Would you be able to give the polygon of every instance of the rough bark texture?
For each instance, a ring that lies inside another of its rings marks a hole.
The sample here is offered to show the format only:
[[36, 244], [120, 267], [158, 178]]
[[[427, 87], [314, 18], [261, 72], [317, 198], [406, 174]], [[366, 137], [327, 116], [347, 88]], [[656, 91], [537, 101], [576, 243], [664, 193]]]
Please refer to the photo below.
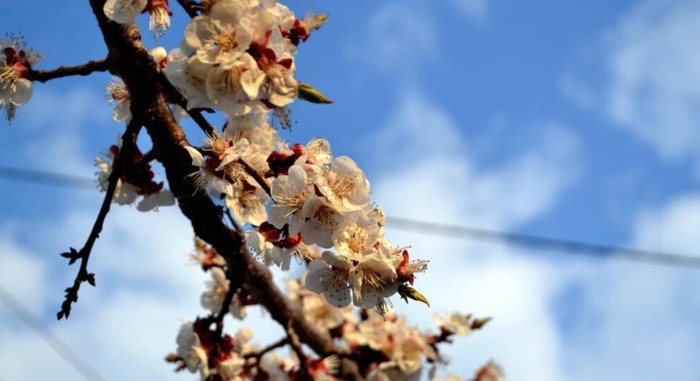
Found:
[[301, 341], [322, 356], [339, 352], [327, 332], [320, 331], [306, 320], [300, 310], [293, 305], [276, 286], [268, 269], [251, 256], [241, 236], [231, 230], [222, 222], [218, 209], [207, 195], [197, 191], [188, 175], [196, 170], [191, 164], [191, 158], [184, 148], [188, 143], [183, 130], [173, 118], [158, 79], [159, 69], [142, 43], [139, 31], [135, 25], [123, 26], [108, 20], [102, 11], [105, 0], [90, 0], [90, 4], [96, 17], [109, 51], [108, 59], [111, 71], [123, 79], [132, 97], [132, 114], [141, 120], [152, 140], [156, 158], [164, 165], [170, 188], [174, 194], [183, 213], [191, 222], [196, 235], [214, 246], [225, 259], [233, 271], [246, 285], [253, 297], [268, 310], [274, 319], [285, 327], [290, 320]]

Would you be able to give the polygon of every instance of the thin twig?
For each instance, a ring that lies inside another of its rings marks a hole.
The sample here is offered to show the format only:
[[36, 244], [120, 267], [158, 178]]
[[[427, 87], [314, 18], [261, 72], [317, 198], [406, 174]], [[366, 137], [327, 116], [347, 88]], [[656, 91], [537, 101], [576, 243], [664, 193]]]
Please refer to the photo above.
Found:
[[102, 230], [105, 219], [109, 211], [119, 179], [124, 169], [125, 161], [129, 155], [128, 150], [132, 148], [135, 144], [135, 139], [142, 124], [133, 119], [126, 128], [126, 132], [122, 137], [122, 148], [115, 159], [111, 174], [108, 179], [108, 185], [103, 202], [90, 234], [83, 248], [77, 251], [71, 248], [71, 252], [62, 254], [62, 256], [70, 259], [70, 265], [80, 258], [80, 267], [75, 279], [73, 285], [65, 290], [65, 298], [61, 306], [61, 310], [57, 314], [57, 319], [68, 318], [70, 314], [72, 303], [77, 302], [78, 298], [78, 292], [82, 283], [86, 281], [93, 286], [95, 286], [95, 274], [88, 272], [87, 267], [93, 246]]
[[137, 103], [141, 109], [147, 110], [146, 127], [158, 154], [158, 158], [165, 168], [171, 190], [178, 200], [178, 205], [191, 222], [196, 235], [213, 245], [226, 260], [227, 264], [245, 286], [251, 296], [268, 310], [272, 318], [284, 326], [292, 319], [294, 329], [303, 343], [320, 355], [341, 354], [348, 351], [344, 348], [337, 347], [328, 333], [320, 330], [307, 319], [299, 307], [292, 304], [275, 284], [268, 269], [252, 257], [242, 237], [227, 227], [212, 200], [204, 194], [196, 192], [192, 179], [186, 175], [192, 172], [191, 159], [184, 147], [189, 144], [182, 128], [175, 122], [163, 96], [166, 88], [155, 74], [159, 72], [154, 70], [157, 66], [143, 45], [136, 25], [121, 26], [108, 20], [103, 11], [104, 0], [89, 0], [92, 9], [95, 14], [107, 46], [114, 58], [112, 65], [116, 74], [120, 75], [134, 95], [132, 102]]
[[190, 0], [177, 0], [178, 2], [188, 15], [192, 18], [196, 17], [198, 14], [197, 9], [198, 11], [199, 5], [196, 1]]
[[140, 160], [141, 163], [149, 163], [154, 160], [156, 159], [156, 154], [154, 150], [152, 149], [151, 149], [144, 154]]
[[227, 292], [223, 301], [221, 309], [218, 314], [215, 318], [217, 335], [221, 336], [223, 329], [223, 320], [225, 316], [229, 313], [230, 309], [230, 305], [236, 292], [238, 288], [238, 284], [234, 284], [234, 277], [230, 267], [227, 267], [226, 272], [226, 276], [229, 281], [229, 288]]
[[182, 93], [170, 82], [165, 74], [161, 69], [156, 74], [158, 80], [163, 88], [163, 90], [167, 95], [168, 101], [176, 104], [186, 111], [195, 122], [207, 135], [211, 136], [215, 130], [213, 126], [206, 120], [202, 114], [202, 109], [197, 108], [189, 109], [188, 106], [188, 101]]
[[232, 226], [237, 233], [242, 234], [243, 232], [242, 228], [232, 215], [229, 208], [225, 206], [225, 214], [229, 220], [232, 225]]
[[50, 80], [70, 76], [80, 75], [81, 76], [86, 76], [96, 72], [104, 72], [109, 70], [109, 63], [107, 59], [101, 60], [92, 60], [85, 64], [76, 66], [62, 66], [53, 70], [29, 70], [27, 79], [44, 83]]
[[276, 349], [284, 346], [289, 344], [289, 337], [284, 337], [276, 342], [267, 346], [259, 352], [249, 353], [244, 355], [244, 358], [248, 359], [253, 358], [257, 358], [258, 360], [263, 356], [268, 353]]
[[291, 319], [286, 323], [286, 331], [289, 341], [291, 347], [297, 356], [300, 364], [299, 375], [299, 379], [302, 381], [310, 380], [310, 375], [308, 371], [308, 367], [309, 363], [301, 345], [299, 338], [294, 329], [292, 325], [293, 323]]
[[243, 166], [246, 171], [261, 187], [267, 194], [271, 196], [271, 189], [269, 184], [265, 178], [250, 164], [246, 161], [241, 158], [237, 161]]

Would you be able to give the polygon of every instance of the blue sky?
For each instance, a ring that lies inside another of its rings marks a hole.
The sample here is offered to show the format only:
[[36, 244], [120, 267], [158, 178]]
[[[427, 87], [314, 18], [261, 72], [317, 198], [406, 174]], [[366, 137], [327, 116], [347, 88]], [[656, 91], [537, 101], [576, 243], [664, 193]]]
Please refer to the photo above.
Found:
[[[585, 2], [484, 0], [325, 2], [295, 0], [291, 6], [300, 15], [310, 8], [331, 14], [329, 23], [301, 47], [297, 60], [298, 78], [317, 86], [336, 102], [332, 106], [293, 105], [294, 129], [282, 136], [296, 143], [321, 135], [331, 142], [335, 155], [352, 155], [372, 182], [373, 198], [393, 216], [692, 254], [700, 253], [700, 45], [700, 0], [589, 1]], [[502, 362], [510, 380], [615, 380], [700, 379], [700, 328], [700, 304], [694, 294], [700, 287], [698, 271], [663, 268], [409, 234], [388, 227], [388, 235], [396, 244], [413, 245], [415, 254], [431, 260], [432, 271], [417, 281], [434, 306], [432, 310], [395, 301], [397, 309], [410, 313], [414, 322], [428, 326], [431, 312], [458, 310], [496, 317], [492, 326], [452, 347], [453, 369], [466, 375], [489, 358]], [[199, 312], [198, 300], [205, 278], [185, 259], [191, 244], [190, 226], [175, 208], [145, 215], [125, 206], [110, 214], [93, 263], [98, 279], [98, 289], [85, 289], [69, 322], [53, 321], [63, 291], [75, 273], [56, 254], [83, 243], [101, 201], [98, 193], [0, 181], [0, 282], [109, 378], [174, 377], [161, 355], [173, 349], [177, 325]], [[36, 85], [34, 97], [11, 126], [0, 125], [0, 164], [92, 176], [92, 158], [114, 141], [122, 126], [114, 122], [102, 94], [107, 74]], [[35, 1], [31, 4], [2, 0], [1, 29], [23, 32], [28, 42], [47, 57], [39, 66], [47, 69], [103, 57], [107, 53], [86, 2]], [[32, 380], [44, 375], [71, 380], [76, 374], [0, 305], [0, 380]], [[177, 9], [172, 30], [158, 44], [174, 48], [187, 18]], [[256, 330], [259, 343], [276, 339], [276, 331]], [[192, 141], [198, 141], [198, 131], [188, 125]], [[37, 355], [44, 365], [36, 370]]]

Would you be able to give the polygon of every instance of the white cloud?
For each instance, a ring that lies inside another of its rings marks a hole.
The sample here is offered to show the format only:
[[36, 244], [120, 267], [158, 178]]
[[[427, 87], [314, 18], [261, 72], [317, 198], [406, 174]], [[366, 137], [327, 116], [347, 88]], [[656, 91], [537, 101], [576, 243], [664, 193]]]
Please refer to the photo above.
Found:
[[393, 0], [385, 3], [368, 19], [365, 31], [358, 39], [348, 44], [349, 48], [348, 53], [355, 58], [382, 70], [399, 75], [407, 74], [420, 65], [436, 58], [437, 54], [435, 47], [438, 32], [432, 9], [423, 2], [412, 0]]
[[[456, 310], [495, 317], [491, 325], [447, 349], [454, 359], [450, 369], [467, 375], [480, 364], [492, 357], [503, 364], [510, 380], [616, 380], [699, 379], [700, 371], [696, 360], [700, 352], [700, 332], [697, 328], [700, 304], [692, 291], [700, 288], [696, 270], [685, 270], [624, 262], [570, 259], [554, 262], [549, 258], [493, 245], [477, 244], [398, 231], [389, 224], [386, 232], [395, 244], [412, 245], [412, 256], [431, 259], [429, 272], [416, 280], [416, 287], [429, 298], [432, 308], [396, 301], [397, 310], [409, 314], [411, 321], [429, 327], [431, 311], [446, 312]], [[373, 183], [374, 198], [391, 215], [406, 216], [423, 220], [510, 229], [529, 222], [548, 212], [572, 180], [567, 173], [576, 173], [576, 139], [560, 129], [545, 128], [542, 140], [525, 154], [517, 155], [502, 165], [483, 170], [467, 155], [469, 143], [462, 139], [456, 126], [443, 111], [415, 95], [405, 97], [378, 137], [378, 162], [389, 162], [382, 177]], [[673, 252], [698, 253], [700, 249], [697, 231], [700, 224], [700, 195], [688, 195], [670, 200], [667, 204], [642, 210], [632, 222], [630, 246]]]
[[[376, 142], [376, 162], [387, 163], [379, 180], [373, 182], [373, 198], [388, 214], [428, 221], [502, 229], [508, 229], [531, 221], [549, 211], [563, 193], [576, 179], [580, 169], [577, 161], [580, 151], [578, 139], [566, 129], [553, 123], [540, 125], [538, 137], [529, 149], [488, 170], [482, 169], [469, 154], [470, 142], [466, 141], [449, 115], [414, 92], [406, 92], [394, 114], [372, 140]], [[431, 259], [429, 272], [416, 280], [416, 287], [431, 300], [431, 308], [395, 301], [398, 310], [409, 314], [411, 321], [430, 328], [432, 311], [447, 312], [454, 310], [474, 313], [479, 316], [494, 316], [495, 320], [485, 330], [455, 344], [448, 352], [454, 360], [449, 369], [467, 375], [493, 357], [505, 366], [509, 379], [562, 380], [562, 350], [555, 319], [550, 309], [551, 301], [566, 282], [564, 275], [551, 263], [491, 245], [476, 244], [397, 231], [388, 223], [387, 230], [389, 238], [397, 245], [411, 245], [413, 257]]]
[[31, 254], [26, 250], [15, 244], [12, 235], [7, 229], [3, 229], [0, 233], [0, 286], [13, 295], [15, 299], [21, 300], [24, 306], [32, 313], [37, 314], [42, 313], [47, 297], [47, 291], [37, 279], [44, 279], [47, 274], [47, 269], [45, 265], [38, 257]]
[[[700, 332], [697, 327], [697, 320], [700, 315], [700, 304], [693, 291], [700, 289], [700, 280], [696, 269], [680, 269], [610, 261], [581, 271], [577, 282], [585, 287], [580, 308], [587, 312], [578, 318], [573, 330], [573, 338], [567, 347], [571, 358], [573, 380], [617, 380], [700, 379], [700, 370], [696, 360], [700, 354]], [[700, 225], [700, 194], [678, 197], [659, 207], [644, 210], [635, 224], [633, 246], [654, 248], [660, 250], [693, 253], [700, 252], [697, 230]]]
[[609, 117], [616, 123], [628, 129], [652, 146], [664, 157], [670, 159], [690, 158], [700, 159], [698, 147], [700, 143], [700, 48], [693, 36], [700, 36], [700, 0], [647, 0], [622, 19], [619, 25], [607, 34], [607, 68], [612, 80], [607, 91]]
[[[140, 213], [133, 208], [115, 206], [107, 218], [104, 230], [95, 246], [89, 269], [97, 274], [97, 287], [82, 286], [79, 301], [74, 307], [70, 319], [58, 322], [51, 320], [49, 327], [108, 379], [161, 379], [186, 376], [173, 376], [172, 366], [163, 362], [163, 356], [175, 349], [175, 339], [180, 323], [207, 313], [199, 306], [199, 299], [208, 278], [196, 265], [188, 265], [187, 255], [193, 246], [193, 237], [190, 224], [177, 207], [163, 208], [159, 213]], [[76, 267], [68, 267], [62, 259], [52, 275], [45, 270], [48, 259], [40, 261], [29, 252], [17, 249], [5, 250], [13, 247], [12, 239], [0, 242], [0, 274], [15, 296], [37, 313], [48, 309], [58, 309], [64, 289], [75, 275]], [[16, 330], [0, 330], [0, 358], [5, 359], [2, 376], [14, 380], [33, 380], [42, 378], [73, 379], [79, 375], [18, 321]], [[95, 217], [84, 200], [77, 200], [67, 217], [49, 224], [32, 224], [35, 230], [57, 253], [71, 245], [81, 246]], [[256, 306], [249, 309], [249, 319], [243, 322], [228, 320], [227, 328], [232, 333], [239, 328], [252, 327], [256, 333], [255, 340], [262, 345], [279, 339], [284, 333]], [[29, 359], [42, 358], [42, 368], [31, 367]]]
[[[552, 207], [563, 190], [575, 180], [580, 170], [578, 162], [580, 147], [578, 140], [570, 131], [555, 123], [547, 123], [539, 127], [538, 136], [531, 148], [493, 169], [482, 171], [470, 156], [469, 143], [464, 141], [453, 121], [442, 111], [413, 91], [406, 91], [394, 115], [372, 140], [376, 142], [377, 163], [392, 163], [391, 172], [373, 183], [373, 193], [382, 206], [400, 216], [443, 222], [467, 224], [496, 228], [508, 227], [530, 220]], [[451, 192], [453, 197], [444, 197]]]
[[[35, 138], [26, 140], [20, 151], [24, 157], [24, 165], [48, 171], [86, 176], [94, 172], [91, 157], [96, 156], [98, 152], [85, 152], [83, 141], [91, 128], [102, 127], [109, 114], [106, 105], [100, 94], [96, 95], [86, 88], [78, 88], [62, 93], [46, 90], [38, 92], [28, 104], [20, 110], [27, 116], [22, 119], [23, 125], [18, 127], [26, 130], [26, 134], [36, 134]], [[117, 131], [121, 130], [121, 126], [114, 133], [116, 143]]]

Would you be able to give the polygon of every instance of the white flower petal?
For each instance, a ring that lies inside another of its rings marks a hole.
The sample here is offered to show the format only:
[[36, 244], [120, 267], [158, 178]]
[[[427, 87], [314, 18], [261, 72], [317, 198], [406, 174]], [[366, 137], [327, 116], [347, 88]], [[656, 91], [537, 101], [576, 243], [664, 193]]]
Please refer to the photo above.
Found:
[[21, 106], [27, 103], [31, 98], [33, 94], [33, 86], [32, 82], [26, 79], [22, 78], [15, 82], [12, 91], [10, 95], [10, 102], [17, 106]]

